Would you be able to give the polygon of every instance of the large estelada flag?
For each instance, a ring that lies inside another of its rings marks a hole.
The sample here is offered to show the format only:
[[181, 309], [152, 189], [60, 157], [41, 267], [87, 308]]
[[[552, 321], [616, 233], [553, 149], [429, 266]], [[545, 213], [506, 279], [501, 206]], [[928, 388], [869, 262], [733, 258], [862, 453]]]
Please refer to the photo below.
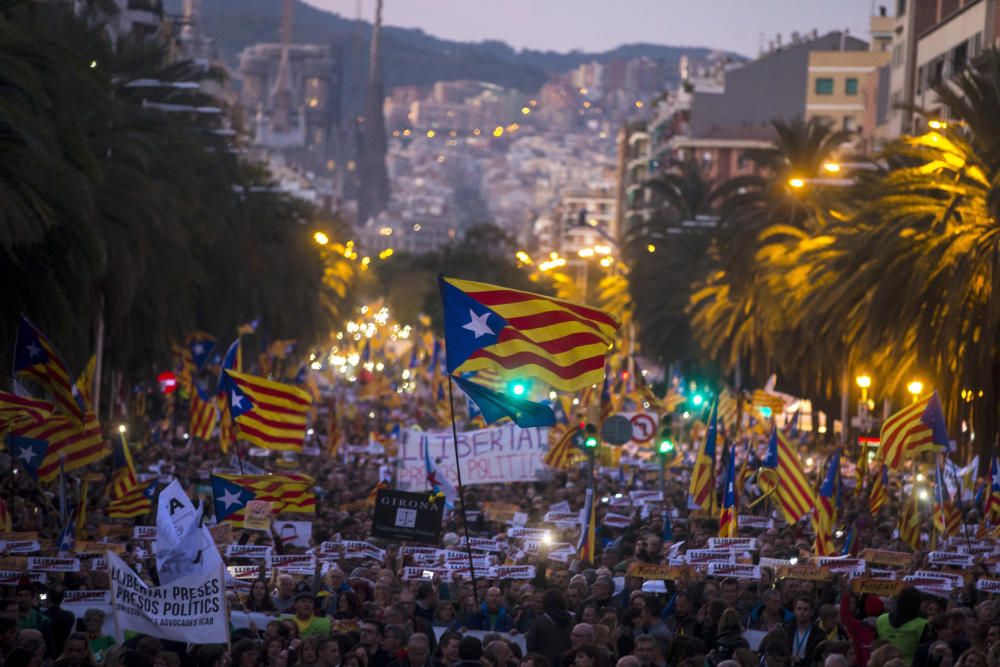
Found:
[[157, 479], [137, 484], [129, 492], [122, 496], [111, 500], [106, 509], [107, 516], [111, 518], [135, 518], [146, 514], [152, 511], [152, 502], [157, 490]]
[[784, 435], [773, 427], [765, 460], [762, 467], [762, 474], [765, 469], [772, 470], [772, 479], [766, 482], [759, 474], [758, 481], [765, 493], [774, 493], [778, 504], [788, 524], [793, 525], [813, 512], [816, 506], [815, 495], [804, 472], [798, 452], [790, 445]]
[[307, 422], [307, 416], [312, 400], [308, 392], [293, 386], [226, 369], [223, 374], [223, 382], [232, 418], [238, 428], [238, 437], [257, 446], [267, 449], [287, 451], [300, 451], [303, 447]]
[[924, 451], [938, 451], [942, 448], [947, 448], [949, 444], [947, 429], [940, 402], [935, 391], [930, 396], [917, 401], [889, 417], [881, 427], [879, 456], [892, 470], [899, 470], [905, 463]]
[[307, 475], [293, 474], [238, 475], [222, 474], [212, 474], [211, 479], [215, 508], [215, 513], [217, 521], [232, 521], [242, 523], [244, 516], [244, 510], [248, 502], [253, 500], [272, 502], [272, 511], [276, 514], [283, 512], [315, 513], [316, 503], [313, 478]]
[[514, 372], [524, 376], [537, 377], [558, 390], [575, 391], [603, 381], [605, 358], [620, 323], [608, 313], [555, 298], [483, 283], [440, 276], [439, 281], [445, 317], [447, 370], [453, 374], [492, 368], [502, 374]]
[[51, 482], [59, 475], [60, 469], [68, 473], [103, 459], [110, 454], [110, 448], [105, 440], [98, 420], [92, 412], [87, 411], [82, 427], [71, 415], [46, 413], [39, 419], [24, 419], [13, 422], [10, 426], [10, 433], [27, 438], [46, 441], [48, 445], [44, 459], [37, 468], [37, 479], [42, 482]]
[[50, 392], [54, 401], [80, 424], [86, 422], [85, 407], [74, 395], [73, 388], [74, 384], [65, 362], [45, 335], [26, 318], [22, 315], [19, 323], [14, 351], [13, 374], [33, 379]]

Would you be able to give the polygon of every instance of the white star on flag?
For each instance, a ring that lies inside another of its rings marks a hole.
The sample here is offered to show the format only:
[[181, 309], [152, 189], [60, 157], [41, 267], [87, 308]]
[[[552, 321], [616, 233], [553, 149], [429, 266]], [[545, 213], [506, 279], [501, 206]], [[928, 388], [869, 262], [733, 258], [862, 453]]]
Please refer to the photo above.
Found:
[[194, 354], [199, 356], [204, 353], [204, 348], [203, 344], [199, 343], [196, 343], [193, 348]]
[[26, 347], [31, 357], [35, 357], [40, 355], [42, 350], [36, 343], [33, 342], [26, 346]]
[[235, 493], [230, 490], [226, 490], [220, 499], [224, 503], [227, 510], [229, 509], [230, 505], [237, 504], [241, 503], [241, 493]]
[[473, 332], [476, 339], [484, 335], [490, 335], [494, 334], [487, 323], [490, 313], [486, 312], [481, 315], [477, 315], [470, 307], [470, 321], [461, 327]]
[[231, 394], [231, 405], [235, 408], [242, 410], [244, 406], [242, 405], [243, 397], [234, 390]]
[[30, 448], [19, 448], [17, 457], [26, 464], [30, 464], [32, 460], [36, 455], [35, 451]]

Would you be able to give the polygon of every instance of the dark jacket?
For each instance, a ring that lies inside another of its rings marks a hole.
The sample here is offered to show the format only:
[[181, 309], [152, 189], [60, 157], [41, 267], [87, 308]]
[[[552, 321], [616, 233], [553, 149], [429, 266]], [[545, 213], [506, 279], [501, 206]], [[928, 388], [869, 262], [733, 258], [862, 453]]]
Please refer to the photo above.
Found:
[[528, 652], [534, 652], [543, 654], [553, 666], [560, 664], [563, 654], [571, 648], [570, 634], [574, 623], [572, 615], [565, 611], [548, 611], [536, 616], [526, 634], [526, 643]]
[[478, 612], [467, 617], [465, 621], [465, 628], [472, 630], [476, 630], [502, 632], [509, 632], [513, 626], [513, 622], [508, 613], [506, 607], [501, 606], [497, 614], [497, 618], [495, 624], [491, 624], [490, 615], [485, 602], [482, 603]]
[[793, 620], [784, 625], [784, 631], [788, 638], [788, 646], [791, 657], [791, 665], [802, 664], [811, 664], [812, 657], [816, 647], [819, 643], [825, 640], [825, 632], [814, 622], [810, 627], [809, 634], [805, 641], [803, 658], [796, 658], [796, 622]]
[[74, 629], [76, 619], [75, 614], [58, 606], [52, 606], [47, 609], [46, 614], [51, 621], [54, 649], [57, 654], [62, 654], [64, 644], [69, 635]]

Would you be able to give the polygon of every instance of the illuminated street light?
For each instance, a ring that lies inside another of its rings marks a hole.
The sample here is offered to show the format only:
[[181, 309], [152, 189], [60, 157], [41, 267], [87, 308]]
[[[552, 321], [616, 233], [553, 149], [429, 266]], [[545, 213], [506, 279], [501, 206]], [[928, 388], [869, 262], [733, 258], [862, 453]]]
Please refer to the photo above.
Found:
[[585, 248], [581, 248], [578, 252], [578, 256], [582, 258], [588, 258], [593, 257], [595, 253], [594, 248], [587, 247]]
[[923, 390], [924, 386], [922, 382], [918, 380], [914, 380], [907, 384], [907, 391], [911, 394], [914, 404], [918, 399]]
[[855, 379], [857, 384], [862, 390], [862, 400], [867, 402], [868, 398], [867, 393], [872, 383], [872, 377], [866, 374], [860, 374]]
[[947, 129], [948, 123], [945, 121], [938, 119], [932, 119], [928, 121], [928, 126], [932, 129], [936, 130]]
[[493, 131], [493, 136], [498, 138], [502, 136], [504, 132], [504, 128], [503, 127], [498, 125]]
[[321, 231], [316, 231], [313, 236], [314, 241], [319, 245], [324, 246], [328, 244], [330, 240], [327, 234]]
[[834, 174], [841, 172], [841, 165], [836, 162], [827, 162], [823, 164], [823, 168], [826, 172]]
[[126, 432], [127, 428], [125, 424], [120, 424], [118, 427], [119, 433], [123, 434]]
[[805, 187], [805, 180], [797, 177], [792, 177], [787, 182], [790, 187], [796, 189], [800, 189]]
[[647, 250], [650, 254], [655, 253], [657, 247], [653, 244], [648, 244], [647, 246]]

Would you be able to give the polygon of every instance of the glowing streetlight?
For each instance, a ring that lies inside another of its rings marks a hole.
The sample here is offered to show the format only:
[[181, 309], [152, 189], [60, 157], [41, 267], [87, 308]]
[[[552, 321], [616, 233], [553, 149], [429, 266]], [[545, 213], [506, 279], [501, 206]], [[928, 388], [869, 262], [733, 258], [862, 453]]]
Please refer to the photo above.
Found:
[[924, 385], [920, 380], [914, 380], [907, 384], [907, 391], [911, 394], [914, 404], [918, 400], [920, 395], [923, 391]]
[[948, 123], [940, 119], [930, 119], [928, 123], [929, 128], [936, 130], [946, 129], [948, 127]]
[[804, 188], [806, 183], [804, 179], [797, 177], [792, 178], [788, 179], [787, 183], [791, 188], [796, 189], [800, 189]]
[[647, 246], [647, 250], [649, 254], [655, 253], [657, 247], [653, 244], [648, 244]]
[[582, 258], [586, 258], [593, 257], [595, 253], [594, 249], [590, 247], [582, 248], [578, 251], [578, 256]]
[[858, 386], [862, 391], [862, 401], [867, 402], [868, 398], [867, 392], [872, 383], [872, 377], [866, 374], [860, 374], [855, 379]]
[[124, 434], [127, 430], [127, 428], [125, 424], [119, 424], [118, 429], [119, 433]]
[[839, 163], [833, 162], [827, 162], [823, 164], [823, 169], [827, 172], [833, 174], [839, 173], [842, 167]]
[[313, 236], [314, 241], [319, 245], [324, 246], [328, 244], [330, 240], [328, 235], [321, 231], [316, 231]]

